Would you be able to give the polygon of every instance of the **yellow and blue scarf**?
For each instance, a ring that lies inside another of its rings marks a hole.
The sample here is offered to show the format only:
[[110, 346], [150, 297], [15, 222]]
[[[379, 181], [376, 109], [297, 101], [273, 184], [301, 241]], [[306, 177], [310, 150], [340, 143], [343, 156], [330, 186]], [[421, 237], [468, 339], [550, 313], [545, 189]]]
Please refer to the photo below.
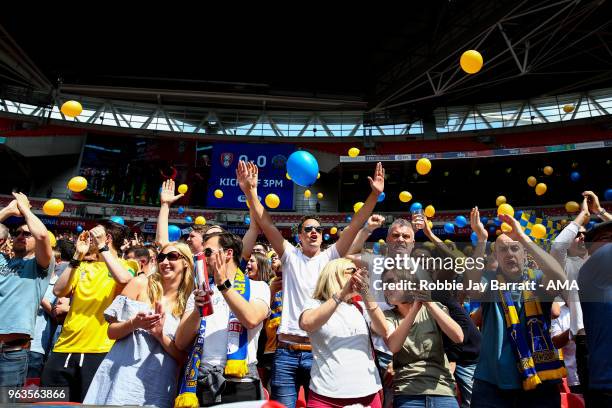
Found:
[[[224, 371], [225, 375], [242, 378], [248, 373], [247, 355], [248, 349], [248, 331], [240, 322], [234, 313], [230, 311], [228, 326], [228, 341], [227, 362]], [[233, 288], [248, 302], [250, 298], [250, 279], [239, 269], [237, 269], [234, 281]]]
[[[567, 372], [559, 352], [554, 346], [550, 337], [549, 328], [543, 316], [542, 308], [538, 298], [532, 290], [522, 290], [526, 319], [526, 336], [521, 328], [517, 309], [512, 298], [510, 291], [504, 291], [500, 289], [499, 293], [506, 323], [507, 333], [518, 361], [518, 368], [522, 378], [522, 385], [524, 390], [533, 390], [543, 381], [560, 379], [566, 376]], [[536, 281], [536, 277], [534, 269], [528, 269], [523, 275], [523, 282]], [[499, 272], [496, 278], [501, 282], [506, 283], [503, 275]]]

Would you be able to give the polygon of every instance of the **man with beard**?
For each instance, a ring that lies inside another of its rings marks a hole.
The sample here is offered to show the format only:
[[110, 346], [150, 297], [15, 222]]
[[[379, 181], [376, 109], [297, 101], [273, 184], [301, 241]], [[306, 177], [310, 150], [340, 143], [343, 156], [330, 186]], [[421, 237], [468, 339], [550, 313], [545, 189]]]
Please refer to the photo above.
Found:
[[[562, 230], [552, 243], [551, 254], [560, 264], [564, 269], [570, 282], [576, 282], [581, 268], [588, 258], [584, 240], [586, 230], [584, 226], [589, 220], [590, 216], [586, 195], [581, 205], [581, 210], [577, 217]], [[576, 351], [575, 355], [578, 378], [585, 391], [588, 387], [588, 353], [586, 345], [586, 338], [578, 290], [569, 290], [565, 295], [567, 301], [565, 305], [569, 308], [570, 322], [570, 338], [576, 343]]]
[[258, 199], [257, 189], [258, 185], [258, 167], [254, 164], [240, 161], [236, 173], [239, 186], [245, 195], [256, 222], [260, 227], [276, 253], [281, 257], [283, 282], [283, 306], [280, 326], [278, 332], [278, 344], [274, 359], [271, 383], [273, 399], [291, 408], [295, 406], [300, 385], [308, 392], [312, 359], [311, 345], [307, 333], [299, 328], [299, 319], [305, 303], [311, 297], [322, 269], [328, 262], [346, 255], [360, 227], [366, 222], [377, 202], [378, 196], [384, 191], [384, 170], [381, 163], [377, 164], [373, 177], [369, 179], [371, 191], [362, 208], [355, 213], [351, 223], [336, 243], [321, 252], [322, 234], [323, 230], [317, 215], [304, 215], [298, 225], [298, 235], [302, 249], [297, 249], [284, 239], [280, 232], [274, 225], [270, 216]]
[[34, 333], [37, 310], [49, 283], [50, 273], [54, 268], [54, 258], [47, 229], [37, 216], [32, 213], [27, 197], [21, 193], [13, 193], [15, 199], [5, 208], [0, 211], [0, 222], [12, 216], [22, 216], [26, 224], [17, 228], [13, 243], [14, 258], [8, 260], [0, 253], [0, 313], [2, 317], [0, 327], [0, 386], [23, 386], [28, 368], [28, 353], [31, 338]]
[[[517, 220], [507, 215], [499, 215], [499, 219], [511, 226], [511, 231], [502, 234], [496, 239], [494, 253], [499, 265], [497, 270], [483, 273], [484, 268], [467, 269], [465, 273], [467, 288], [474, 288], [481, 285], [487, 288], [499, 283], [499, 290], [474, 290], [470, 293], [472, 298], [480, 298], [483, 311], [482, 338], [480, 357], [475, 373], [471, 406], [475, 408], [488, 407], [560, 407], [558, 384], [566, 372], [558, 353], [552, 344], [549, 333], [552, 299], [559, 292], [555, 290], [546, 291], [548, 284], [566, 282], [565, 273], [557, 261], [528, 237]], [[488, 234], [480, 219], [478, 207], [472, 209], [470, 217], [471, 225], [479, 240], [473, 254], [475, 259], [483, 256]], [[527, 257], [528, 252], [540, 269], [529, 269]]]

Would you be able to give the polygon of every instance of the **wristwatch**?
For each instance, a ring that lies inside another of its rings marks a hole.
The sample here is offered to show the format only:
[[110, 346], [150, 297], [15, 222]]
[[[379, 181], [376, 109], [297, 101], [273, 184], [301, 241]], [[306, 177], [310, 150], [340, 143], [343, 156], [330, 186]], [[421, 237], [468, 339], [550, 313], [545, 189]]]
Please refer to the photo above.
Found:
[[98, 248], [99, 253], [106, 252], [104, 251], [109, 251], [109, 248], [107, 244], [106, 244], [100, 248]]
[[217, 287], [220, 292], [223, 292], [231, 288], [232, 286], [232, 285], [229, 279], [227, 279], [221, 284], [217, 285]]
[[71, 261], [70, 259], [69, 265], [73, 268], [78, 268], [80, 266], [81, 260], [77, 259], [72, 259]]
[[337, 294], [332, 294], [332, 299], [335, 301], [336, 305], [340, 305], [342, 302], [342, 301]]
[[598, 216], [601, 217], [608, 212], [606, 210], [605, 208], [602, 208], [600, 212], [597, 213]]

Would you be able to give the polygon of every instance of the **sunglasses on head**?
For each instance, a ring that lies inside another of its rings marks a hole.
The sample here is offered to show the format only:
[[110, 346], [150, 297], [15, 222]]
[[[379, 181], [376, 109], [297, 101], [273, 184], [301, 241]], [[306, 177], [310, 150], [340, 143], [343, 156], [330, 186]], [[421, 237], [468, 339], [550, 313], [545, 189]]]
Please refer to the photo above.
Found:
[[314, 230], [316, 230], [317, 233], [322, 233], [323, 229], [322, 227], [318, 226], [306, 226], [303, 228], [304, 232], [309, 233], [313, 231]]
[[214, 250], [210, 248], [206, 248], [204, 251], [204, 253], [205, 257], [209, 257], [214, 253], [218, 252], [219, 251], [223, 251], [223, 249], [216, 249]]
[[182, 258], [182, 255], [178, 252], [172, 251], [174, 252], [165, 253], [161, 253], [157, 255], [157, 261], [158, 263], [162, 263], [166, 258], [170, 261], [176, 261]]
[[18, 237], [22, 235], [26, 238], [32, 237], [32, 236], [31, 232], [22, 230], [18, 230], [17, 232], [16, 230], [16, 237]]

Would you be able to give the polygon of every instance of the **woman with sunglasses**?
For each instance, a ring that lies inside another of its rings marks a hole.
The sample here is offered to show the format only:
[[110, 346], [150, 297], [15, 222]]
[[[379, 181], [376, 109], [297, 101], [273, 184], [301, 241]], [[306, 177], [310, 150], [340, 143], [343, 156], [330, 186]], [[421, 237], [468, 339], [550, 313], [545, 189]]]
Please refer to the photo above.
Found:
[[312, 299], [307, 301], [299, 320], [300, 328], [308, 333], [312, 344], [313, 356], [308, 407], [341, 407], [358, 404], [375, 408], [382, 406], [379, 392], [382, 388], [381, 380], [376, 367], [370, 333], [370, 327], [376, 333], [384, 337], [386, 333], [386, 325], [384, 315], [375, 301], [362, 300], [356, 296], [360, 293], [367, 293], [367, 272], [358, 268], [348, 259], [340, 258], [329, 262], [323, 269], [318, 279]]
[[160, 407], [171, 407], [174, 401], [178, 371], [186, 356], [174, 345], [174, 336], [189, 296], [194, 289], [193, 276], [194, 263], [192, 253], [186, 244], [174, 242], [164, 246], [157, 257], [158, 270], [148, 277], [143, 275], [133, 279], [105, 312], [103, 316], [111, 323], [108, 330], [109, 338], [117, 340], [97, 371], [83, 404], [100, 405], [152, 405]]

